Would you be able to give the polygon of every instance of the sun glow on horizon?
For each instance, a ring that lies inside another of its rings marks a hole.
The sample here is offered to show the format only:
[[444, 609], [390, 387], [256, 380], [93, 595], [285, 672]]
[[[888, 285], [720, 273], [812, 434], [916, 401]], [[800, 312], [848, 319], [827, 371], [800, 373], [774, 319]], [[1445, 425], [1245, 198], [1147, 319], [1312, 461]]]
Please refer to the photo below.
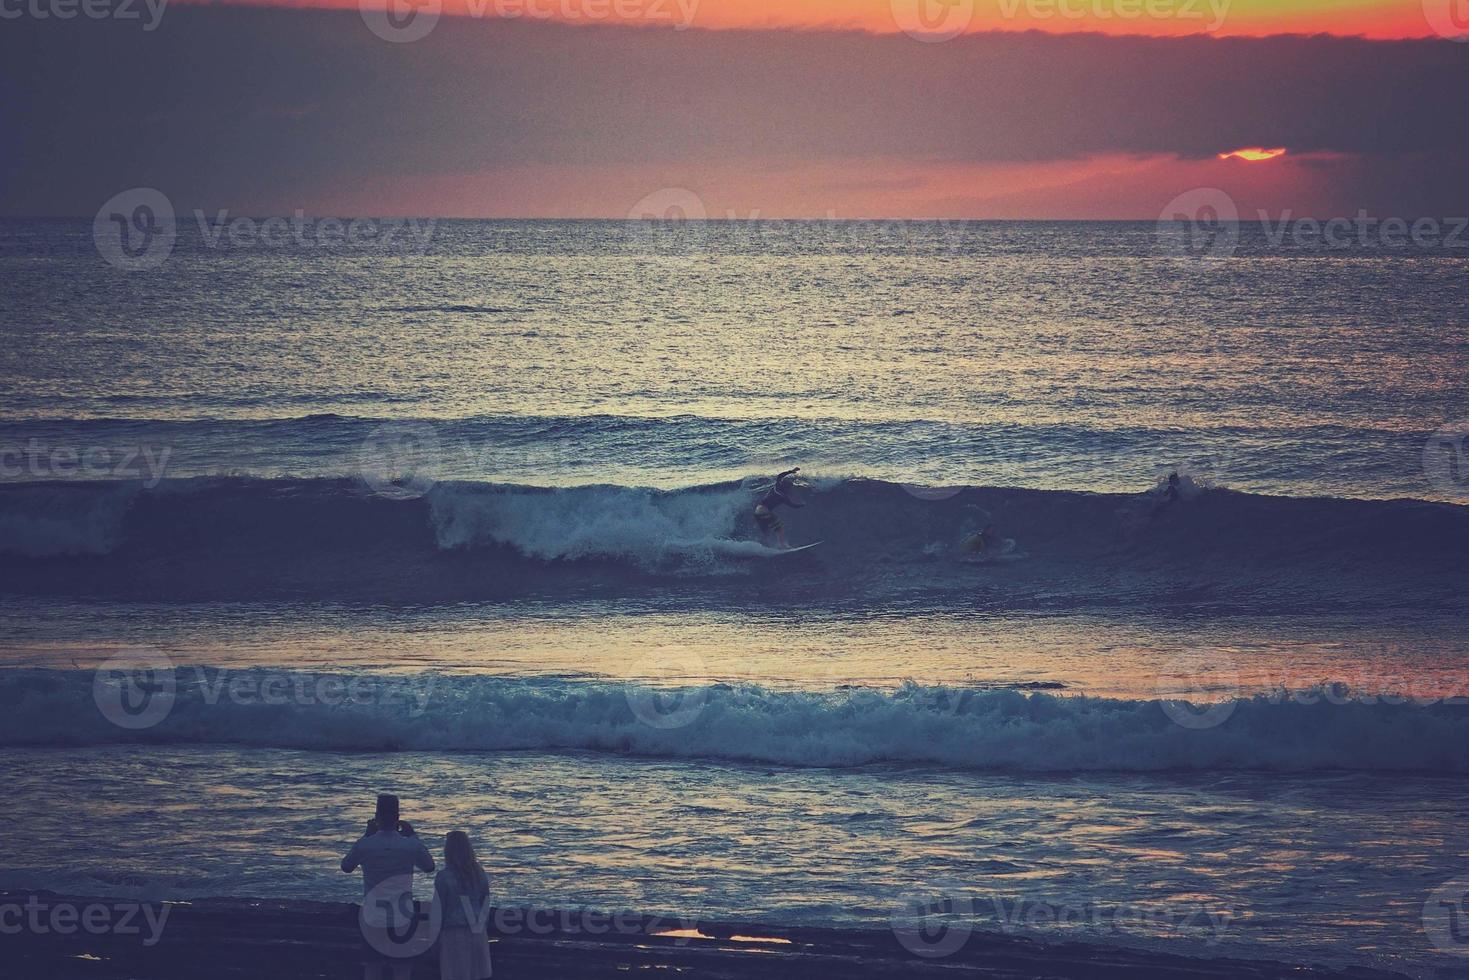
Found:
[[1327, 34], [1378, 39], [1433, 38], [1446, 36], [1425, 21], [1423, 3], [1449, 0], [1350, 0], [1344, 4], [1313, 0], [1163, 0], [1145, 7], [1129, 0], [1069, 0], [1059, 5], [1053, 0], [948, 0], [929, 11], [926, 0], [785, 0], [777, 5], [767, 0], [622, 0], [610, 5], [604, 0], [173, 0], [181, 6], [238, 6], [392, 11], [401, 16], [422, 7], [432, 20], [441, 16], [479, 19], [556, 21], [582, 26], [621, 24], [658, 27], [752, 30], [857, 31], [914, 36], [931, 41], [984, 32], [1102, 33], [1111, 35], [1253, 37], [1287, 34]]
[[1282, 147], [1272, 148], [1249, 147], [1218, 154], [1218, 159], [1227, 160], [1232, 158], [1252, 162], [1259, 162], [1274, 159], [1285, 155], [1286, 149]]

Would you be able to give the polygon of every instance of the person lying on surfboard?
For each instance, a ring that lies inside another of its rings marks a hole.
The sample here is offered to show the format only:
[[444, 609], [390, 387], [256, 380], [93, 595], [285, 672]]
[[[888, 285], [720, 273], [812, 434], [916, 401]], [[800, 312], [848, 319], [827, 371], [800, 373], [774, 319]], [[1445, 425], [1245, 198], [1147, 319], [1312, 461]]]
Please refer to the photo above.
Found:
[[765, 493], [756, 504], [754, 512], [755, 520], [763, 539], [768, 540], [771, 534], [775, 534], [776, 546], [783, 550], [789, 549], [784, 527], [774, 510], [779, 506], [784, 505], [799, 509], [805, 506], [794, 498], [792, 492], [794, 485], [794, 475], [799, 472], [799, 466], [776, 475], [772, 486]]

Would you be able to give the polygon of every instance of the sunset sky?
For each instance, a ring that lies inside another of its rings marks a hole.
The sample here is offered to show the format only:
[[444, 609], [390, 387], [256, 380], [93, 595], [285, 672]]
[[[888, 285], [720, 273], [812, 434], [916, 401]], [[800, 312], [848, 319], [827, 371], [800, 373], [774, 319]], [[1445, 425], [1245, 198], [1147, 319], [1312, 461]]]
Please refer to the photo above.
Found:
[[[447, 17], [553, 20], [582, 25], [617, 23], [674, 26], [678, 29], [853, 30], [887, 33], [908, 29], [933, 36], [992, 31], [1040, 30], [1056, 33], [1099, 32], [1116, 35], [1176, 36], [1199, 33], [1227, 36], [1324, 33], [1384, 39], [1435, 37], [1442, 35], [1430, 21], [1436, 13], [1462, 31], [1469, 30], [1469, 9], [1437, 0], [391, 0], [403, 13], [433, 11]], [[358, 10], [362, 6], [385, 8], [389, 0], [239, 0], [257, 6], [332, 8]], [[175, 5], [214, 0], [171, 0]]]
[[91, 216], [105, 199], [132, 186], [157, 187], [182, 211], [514, 217], [612, 217], [677, 208], [712, 217], [1156, 218], [1175, 196], [1202, 186], [1223, 189], [1243, 214], [1438, 216], [1468, 214], [1469, 45], [1447, 39], [1469, 28], [1469, 0], [1288, 0], [441, 0], [387, 12], [350, 2], [198, 4], [176, 0], [133, 21], [20, 17], [0, 24], [0, 74], [11, 97], [0, 106], [7, 146], [0, 161], [0, 212]]

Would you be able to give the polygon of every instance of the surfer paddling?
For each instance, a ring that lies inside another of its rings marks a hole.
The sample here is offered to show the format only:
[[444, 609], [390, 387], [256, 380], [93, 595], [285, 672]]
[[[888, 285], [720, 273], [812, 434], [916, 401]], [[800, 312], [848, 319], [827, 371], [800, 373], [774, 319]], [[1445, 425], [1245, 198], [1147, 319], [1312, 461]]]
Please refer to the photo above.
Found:
[[789, 549], [783, 524], [775, 512], [777, 507], [785, 505], [798, 509], [804, 507], [793, 495], [794, 483], [794, 475], [800, 471], [799, 466], [775, 475], [774, 482], [755, 505], [754, 516], [762, 538], [767, 540], [774, 533], [777, 548], [784, 550]]

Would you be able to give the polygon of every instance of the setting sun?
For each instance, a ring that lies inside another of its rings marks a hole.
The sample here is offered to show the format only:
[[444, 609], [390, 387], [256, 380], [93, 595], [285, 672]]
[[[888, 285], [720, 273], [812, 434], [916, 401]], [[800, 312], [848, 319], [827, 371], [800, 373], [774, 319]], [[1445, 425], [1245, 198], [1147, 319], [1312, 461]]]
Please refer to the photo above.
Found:
[[1286, 152], [1285, 148], [1269, 148], [1251, 147], [1218, 154], [1219, 159], [1224, 160], [1235, 158], [1251, 162], [1256, 162], [1274, 159], [1284, 155]]

